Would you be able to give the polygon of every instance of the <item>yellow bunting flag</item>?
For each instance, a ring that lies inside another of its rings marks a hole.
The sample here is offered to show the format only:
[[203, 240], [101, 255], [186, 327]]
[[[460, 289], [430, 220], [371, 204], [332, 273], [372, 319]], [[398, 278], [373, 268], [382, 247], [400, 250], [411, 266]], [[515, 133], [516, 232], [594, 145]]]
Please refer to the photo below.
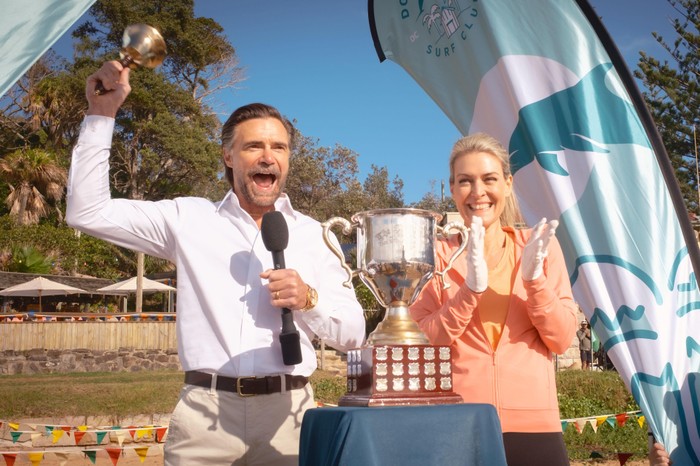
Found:
[[135, 441], [136, 440], [138, 440], [149, 435], [151, 430], [150, 428], [138, 428], [140, 429], [136, 429]]
[[29, 454], [28, 452], [28, 457], [33, 466], [35, 466], [39, 465], [44, 458], [44, 452], [30, 452]]
[[18, 430], [20, 425], [18, 424], [20, 423], [8, 423], [8, 424], [12, 430]]
[[134, 449], [139, 458], [141, 463], [144, 463], [145, 459], [146, 459], [149, 448], [150, 447], [139, 447]]
[[644, 427], [645, 420], [645, 416], [643, 415], [637, 417], [637, 421], [641, 429], [642, 428]]
[[596, 417], [596, 422], [597, 426], [599, 426], [606, 422], [607, 418], [607, 416], [600, 416]]
[[54, 444], [58, 442], [64, 434], [64, 431], [59, 429], [56, 429], [51, 432], [51, 434], [53, 439], [52, 441]]
[[85, 432], [88, 430], [88, 426], [86, 425], [80, 425], [82, 426], [78, 426], [77, 429], [78, 431]]

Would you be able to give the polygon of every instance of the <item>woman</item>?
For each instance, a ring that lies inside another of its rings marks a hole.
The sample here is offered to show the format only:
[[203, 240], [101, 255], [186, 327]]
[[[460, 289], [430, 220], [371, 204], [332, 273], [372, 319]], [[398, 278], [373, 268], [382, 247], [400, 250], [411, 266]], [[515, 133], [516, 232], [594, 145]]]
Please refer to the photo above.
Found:
[[[554, 236], [557, 222], [543, 219], [532, 230], [514, 229], [521, 217], [513, 191], [513, 181], [506, 149], [489, 135], [476, 134], [461, 139], [455, 144], [450, 157], [450, 191], [465, 224], [470, 230], [465, 261], [457, 261], [446, 277], [451, 286], [444, 290], [436, 278], [428, 283], [410, 310], [413, 317], [434, 345], [451, 345], [453, 364], [453, 388], [467, 403], [489, 403], [495, 406], [500, 418], [508, 465], [569, 465], [568, 456], [563, 439], [557, 400], [552, 353], [563, 353], [571, 344], [577, 327], [576, 309], [561, 249]], [[455, 235], [436, 244], [437, 268], [442, 270], [461, 240]]]

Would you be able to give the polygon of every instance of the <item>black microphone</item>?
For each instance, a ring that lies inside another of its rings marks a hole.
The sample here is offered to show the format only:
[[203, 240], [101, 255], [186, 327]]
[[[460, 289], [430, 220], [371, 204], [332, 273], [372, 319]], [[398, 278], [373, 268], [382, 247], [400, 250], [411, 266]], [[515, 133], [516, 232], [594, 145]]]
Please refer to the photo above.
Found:
[[[282, 213], [278, 211], [272, 211], [263, 215], [261, 227], [261, 234], [263, 242], [267, 250], [271, 252], [275, 270], [285, 268], [284, 251], [288, 244], [289, 234], [286, 222]], [[302, 357], [300, 343], [300, 336], [294, 325], [292, 311], [287, 308], [282, 308], [282, 329], [279, 335], [281, 345], [283, 361], [285, 365], [294, 365], [302, 362]]]

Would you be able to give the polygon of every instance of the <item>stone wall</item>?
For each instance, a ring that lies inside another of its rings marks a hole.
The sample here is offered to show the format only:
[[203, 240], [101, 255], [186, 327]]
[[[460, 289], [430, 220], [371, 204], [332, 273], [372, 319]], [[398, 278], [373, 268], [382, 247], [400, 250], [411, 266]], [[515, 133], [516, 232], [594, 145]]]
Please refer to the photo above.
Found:
[[181, 370], [176, 350], [137, 350], [125, 348], [121, 348], [117, 350], [103, 351], [82, 349], [62, 350], [54, 350], [36, 349], [24, 351], [14, 351], [10, 350], [0, 352], [0, 375], [48, 373], [137, 371], [166, 369]]

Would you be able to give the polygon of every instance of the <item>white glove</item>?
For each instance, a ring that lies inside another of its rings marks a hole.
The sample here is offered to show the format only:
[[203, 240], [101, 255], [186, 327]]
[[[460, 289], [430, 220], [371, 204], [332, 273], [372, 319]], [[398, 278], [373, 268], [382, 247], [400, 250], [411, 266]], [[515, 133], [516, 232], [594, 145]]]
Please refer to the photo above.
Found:
[[476, 293], [482, 293], [487, 289], [488, 283], [488, 270], [484, 255], [484, 244], [485, 230], [481, 217], [473, 216], [472, 219], [467, 244], [467, 273], [466, 282], [469, 289]]
[[521, 265], [522, 277], [524, 281], [531, 281], [537, 279], [542, 275], [544, 261], [548, 254], [548, 247], [550, 240], [554, 235], [558, 224], [558, 220], [553, 220], [546, 224], [546, 218], [542, 218], [533, 229], [532, 233], [527, 243], [523, 249]]

